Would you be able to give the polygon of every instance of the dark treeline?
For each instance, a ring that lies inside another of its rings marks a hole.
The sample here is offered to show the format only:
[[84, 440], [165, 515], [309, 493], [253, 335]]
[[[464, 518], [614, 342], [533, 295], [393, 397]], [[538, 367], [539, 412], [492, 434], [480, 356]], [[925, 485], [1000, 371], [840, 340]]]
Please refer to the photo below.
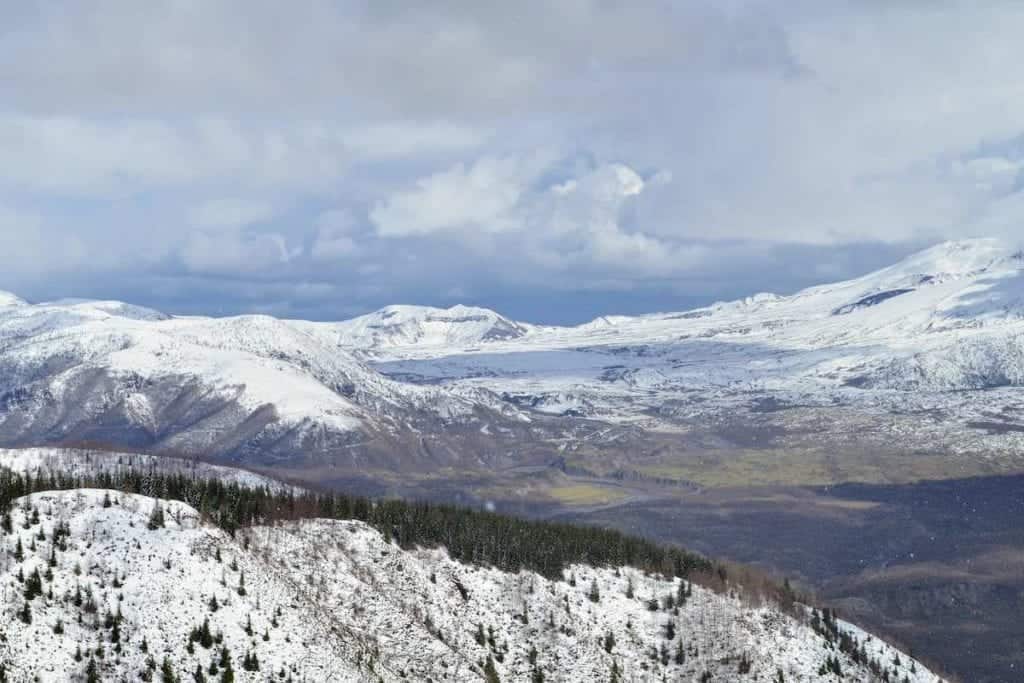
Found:
[[526, 568], [549, 578], [560, 578], [564, 569], [575, 562], [596, 566], [628, 566], [669, 576], [686, 576], [710, 573], [713, 568], [707, 558], [679, 549], [603, 528], [521, 519], [489, 512], [431, 503], [391, 499], [377, 500], [337, 493], [273, 491], [266, 487], [246, 487], [221, 481], [146, 470], [100, 472], [86, 476], [56, 472], [23, 474], [0, 468], [0, 512], [6, 515], [14, 499], [34, 492], [83, 488], [99, 488], [181, 501], [197, 509], [203, 517], [232, 535], [247, 527], [305, 518], [351, 519], [367, 523], [405, 548], [444, 546], [454, 559], [513, 572]]

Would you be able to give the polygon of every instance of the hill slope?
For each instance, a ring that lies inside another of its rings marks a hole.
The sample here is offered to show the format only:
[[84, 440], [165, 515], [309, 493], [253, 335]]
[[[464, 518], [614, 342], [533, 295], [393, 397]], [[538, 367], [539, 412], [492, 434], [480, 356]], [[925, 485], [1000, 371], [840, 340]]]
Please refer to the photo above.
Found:
[[[222, 319], [174, 318], [155, 311], [116, 302], [64, 302], [0, 307], [0, 444], [21, 445], [56, 443], [97, 443], [133, 450], [227, 458], [281, 464], [302, 451], [314, 460], [327, 454], [350, 463], [381, 453], [409, 451], [422, 431], [438, 433], [463, 421], [474, 423], [479, 413], [495, 423], [516, 412], [481, 390], [460, 393], [399, 383], [381, 376], [349, 353], [326, 345], [298, 327], [263, 315]], [[361, 447], [375, 441], [375, 452]]]
[[[696, 680], [707, 671], [715, 681], [768, 680], [782, 672], [786, 680], [814, 680], [823, 666], [840, 667], [849, 680], [877, 680], [867, 666], [842, 653], [812, 628], [769, 605], [752, 606], [694, 585], [682, 603], [666, 608], [664, 598], [685, 593], [680, 583], [626, 569], [571, 568], [569, 581], [551, 581], [530, 573], [513, 574], [455, 563], [441, 550], [404, 551], [362, 523], [324, 520], [299, 521], [241, 531], [235, 539], [202, 523], [196, 511], [181, 503], [107, 491], [80, 489], [34, 494], [16, 501], [3, 536], [7, 551], [0, 567], [0, 583], [7, 596], [0, 659], [11, 680], [66, 681], [94, 669], [102, 680], [161, 680], [163, 669], [185, 680], [199, 668], [214, 681], [229, 661], [237, 681], [324, 680], [340, 681], [483, 680], [489, 671], [503, 680], [605, 680], [618, 670], [623, 681]], [[938, 679], [915, 661], [851, 626], [836, 621], [836, 628], [858, 642], [858, 659], [875, 662], [899, 680], [933, 683]], [[154, 523], [154, 509], [162, 510], [162, 526]]]

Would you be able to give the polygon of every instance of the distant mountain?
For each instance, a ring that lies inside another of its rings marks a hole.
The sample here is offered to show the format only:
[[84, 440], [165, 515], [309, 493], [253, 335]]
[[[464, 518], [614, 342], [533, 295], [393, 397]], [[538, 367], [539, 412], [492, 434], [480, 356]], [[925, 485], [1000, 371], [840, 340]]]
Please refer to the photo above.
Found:
[[437, 349], [454, 348], [490, 342], [520, 339], [534, 330], [534, 326], [510, 320], [489, 309], [458, 305], [447, 309], [418, 306], [405, 306], [395, 305], [343, 322], [326, 324], [296, 323], [304, 328], [322, 335], [341, 348], [373, 352], [400, 348], [421, 347]]
[[[572, 415], [610, 420], [645, 420], [651, 425], [758, 406], [766, 396], [785, 405], [861, 407], [952, 411], [950, 425], [977, 422], [999, 397], [967, 394], [953, 397], [950, 392], [999, 389], [1024, 384], [1024, 253], [999, 240], [981, 239], [942, 243], [894, 265], [853, 280], [814, 287], [786, 296], [763, 294], [689, 311], [629, 317], [604, 317], [582, 326], [534, 328], [520, 338], [435, 349], [414, 344], [367, 347], [378, 370], [405, 380], [484, 388], [515, 397], [518, 403], [559, 415], [572, 405]], [[1016, 449], [1016, 429], [1000, 431], [1001, 441]], [[1011, 407], [1001, 419], [1015, 425], [1024, 419]], [[913, 431], [901, 430], [901, 438], [914, 439]], [[1007, 396], [1006, 406], [1017, 403]]]
[[481, 416], [497, 424], [516, 411], [481, 390], [464, 395], [443, 389], [419, 387], [386, 379], [346, 351], [324, 345], [320, 339], [294, 325], [262, 315], [220, 319], [176, 318], [151, 310], [115, 302], [62, 301], [0, 308], [0, 442], [10, 445], [85, 443], [164, 453], [240, 459], [261, 463], [290, 464], [311, 459], [325, 465], [328, 453], [351, 464], [376, 453], [383, 458], [403, 458], [415, 451], [420, 432], [440, 432]]
[[[940, 244], [885, 269], [849, 281], [813, 287], [788, 296], [765, 294], [684, 312], [637, 316], [608, 316], [577, 327], [537, 326], [513, 321], [485, 308], [392, 306], [339, 324], [285, 321], [263, 316], [224, 318], [177, 317], [125, 303], [69, 300], [32, 305], [4, 294], [0, 306], [0, 445], [86, 444], [220, 459], [290, 469], [391, 469], [431, 471], [455, 465], [482, 468], [556, 462], [568, 442], [581, 437], [600, 444], [603, 422], [651, 432], [674, 431], [681, 425], [745, 420], [769, 406], [832, 410], [841, 405], [881, 420], [912, 411], [945, 415], [943, 421], [901, 420], [886, 444], [953, 443], [966, 450], [1018, 449], [1024, 439], [1024, 407], [1003, 390], [1024, 384], [1024, 254], [995, 239]], [[841, 436], [857, 424], [832, 419], [828, 430]]]

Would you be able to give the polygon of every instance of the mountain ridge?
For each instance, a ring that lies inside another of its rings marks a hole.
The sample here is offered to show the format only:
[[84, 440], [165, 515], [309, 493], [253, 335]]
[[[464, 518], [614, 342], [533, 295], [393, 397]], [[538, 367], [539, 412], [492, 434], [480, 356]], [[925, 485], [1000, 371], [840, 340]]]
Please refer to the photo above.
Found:
[[[207, 519], [238, 519], [230, 499], [206, 499], [217, 487], [180, 478], [172, 485], [207, 512], [175, 499], [104, 488], [43, 489], [12, 499], [8, 495], [27, 482], [0, 476], [4, 520], [0, 535], [10, 549], [0, 564], [0, 582], [5, 590], [6, 635], [0, 642], [0, 673], [15, 680], [101, 680], [127, 678], [217, 680], [225, 670], [237, 681], [290, 680], [387, 681], [409, 680], [626, 680], [770, 678], [798, 680], [839, 671], [863, 681], [881, 680], [883, 673], [915, 683], [935, 683], [939, 677], [897, 649], [826, 612], [782, 607], [767, 595], [742, 597], [725, 583], [719, 589], [632, 567], [571, 564], [554, 577], [523, 569], [516, 572], [455, 560], [445, 549], [403, 546], [392, 540], [364, 521], [303, 516], [216, 528]], [[139, 480], [126, 471], [126, 484], [165, 488], [159, 476]], [[0, 452], [0, 474], [11, 454]]]
[[[514, 321], [486, 308], [395, 306], [339, 323], [288, 321], [257, 314], [224, 318], [178, 317], [121, 302], [72, 300], [0, 306], [0, 445], [101, 443], [111, 447], [208, 456], [257, 465], [435, 470], [456, 464], [481, 468], [551, 462], [566, 446], [609, 423], [669, 433], [759, 411], [765, 401], [831, 412], [838, 406], [893, 422], [896, 437], [910, 449], [934, 440], [937, 430], [955, 430], [957, 438], [942, 438], [957, 448], [1013, 453], [1024, 443], [1020, 430], [978, 430], [969, 425], [990, 423], [988, 401], [1005, 400], [1004, 420], [1011, 426], [1024, 422], [1024, 410], [1012, 396], [971, 394], [1012, 388], [1024, 382], [1024, 257], [1007, 243], [986, 239], [940, 244], [885, 268], [852, 280], [808, 288], [787, 296], [763, 294], [676, 313], [605, 317], [574, 327], [540, 326]], [[911, 423], [900, 416], [908, 409], [945, 412], [946, 421]], [[841, 440], [846, 425], [838, 421], [831, 428]]]

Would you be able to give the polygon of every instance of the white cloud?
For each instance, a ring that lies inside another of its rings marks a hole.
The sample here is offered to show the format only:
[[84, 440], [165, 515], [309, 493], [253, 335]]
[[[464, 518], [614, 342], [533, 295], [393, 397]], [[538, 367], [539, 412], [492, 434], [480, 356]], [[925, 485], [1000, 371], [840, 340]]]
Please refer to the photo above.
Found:
[[[400, 191], [374, 208], [370, 216], [380, 235], [389, 238], [432, 235], [447, 236], [489, 251], [512, 245], [531, 265], [553, 270], [608, 268], [615, 272], [633, 272], [648, 276], [672, 274], [688, 267], [703, 250], [679, 245], [623, 225], [623, 209], [644, 191], [647, 183], [636, 171], [620, 162], [577, 168], [578, 175], [554, 180], [560, 164], [539, 155], [525, 158], [483, 158], [470, 165], [460, 164], [416, 181], [412, 188]], [[670, 182], [670, 174], [659, 171], [651, 180], [659, 186]]]
[[285, 265], [299, 254], [300, 249], [288, 247], [285, 237], [277, 233], [251, 234], [235, 230], [211, 232], [197, 231], [190, 234], [181, 249], [180, 257], [187, 270], [198, 273], [221, 274], [239, 273], [253, 275], [270, 268]]
[[398, 192], [376, 206], [369, 215], [379, 234], [385, 237], [399, 237], [469, 229], [484, 232], [503, 232], [520, 228], [514, 211], [526, 190], [544, 168], [540, 159], [498, 158], [483, 158], [469, 166], [461, 164], [418, 180], [413, 188]]
[[244, 199], [216, 199], [204, 202], [190, 209], [188, 213], [188, 221], [192, 226], [207, 229], [231, 229], [244, 227], [256, 223], [264, 222], [274, 217], [276, 211], [272, 204], [267, 202]]

